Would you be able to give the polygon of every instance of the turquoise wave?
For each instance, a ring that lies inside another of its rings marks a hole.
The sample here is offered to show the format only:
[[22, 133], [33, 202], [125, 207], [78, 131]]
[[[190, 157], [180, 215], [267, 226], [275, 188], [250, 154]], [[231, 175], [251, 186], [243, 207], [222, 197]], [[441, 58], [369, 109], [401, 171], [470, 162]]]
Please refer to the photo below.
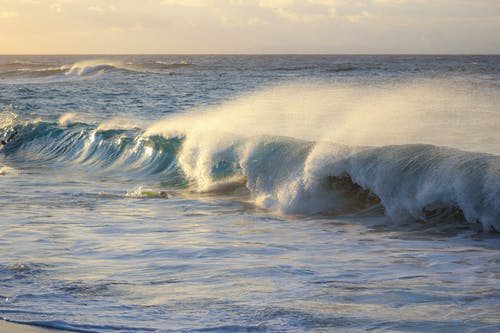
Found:
[[166, 138], [158, 135], [146, 136], [141, 128], [100, 130], [96, 126], [83, 123], [73, 123], [67, 126], [49, 122], [33, 122], [15, 126], [10, 130], [19, 132], [13, 141], [4, 146], [2, 152], [11, 160], [23, 163], [46, 163], [47, 167], [76, 165], [90, 168], [96, 173], [118, 173], [141, 179], [161, 179], [163, 185], [173, 188], [187, 188], [201, 192], [224, 193], [245, 190], [257, 206], [290, 214], [345, 214], [383, 210], [388, 217], [397, 222], [420, 221], [465, 221], [481, 225], [484, 230], [500, 230], [500, 156], [482, 153], [473, 153], [450, 148], [423, 144], [410, 144], [379, 147], [354, 147], [325, 142], [315, 142], [275, 136], [238, 137], [208, 149], [201, 138], [199, 142], [186, 141], [188, 135]]

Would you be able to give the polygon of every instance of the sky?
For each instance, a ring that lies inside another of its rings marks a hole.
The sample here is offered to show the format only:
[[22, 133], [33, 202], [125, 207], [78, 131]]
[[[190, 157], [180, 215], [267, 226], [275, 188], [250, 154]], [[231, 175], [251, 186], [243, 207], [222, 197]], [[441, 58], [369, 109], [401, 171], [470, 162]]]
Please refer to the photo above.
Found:
[[500, 54], [500, 0], [238, 0], [0, 0], [0, 54], [275, 54]]

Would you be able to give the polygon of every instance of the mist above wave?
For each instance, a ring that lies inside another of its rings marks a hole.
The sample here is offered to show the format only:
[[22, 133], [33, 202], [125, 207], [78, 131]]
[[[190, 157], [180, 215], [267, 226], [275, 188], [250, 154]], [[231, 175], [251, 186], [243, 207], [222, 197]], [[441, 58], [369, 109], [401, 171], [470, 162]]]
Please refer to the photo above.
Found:
[[366, 146], [423, 143], [481, 152], [500, 154], [500, 116], [496, 107], [500, 104], [500, 94], [479, 89], [470, 84], [448, 80], [428, 79], [375, 85], [368, 83], [293, 83], [261, 90], [217, 106], [197, 109], [190, 113], [174, 115], [154, 124], [148, 129], [148, 133], [162, 134], [168, 137], [173, 134], [204, 135], [217, 137], [217, 133], [237, 133], [242, 136], [269, 135], [284, 136], [313, 141], [327, 141], [349, 145]]
[[[500, 157], [487, 153], [499, 153], [499, 116], [495, 108], [499, 103], [498, 95], [487, 95], [453, 82], [440, 80], [427, 80], [398, 85], [371, 86], [367, 85], [293, 84], [261, 91], [215, 107], [168, 118], [151, 126], [145, 134], [161, 134], [167, 138], [181, 135], [185, 138], [178, 158], [180, 166], [188, 179], [202, 191], [211, 191], [243, 177], [257, 205], [287, 213], [309, 213], [346, 212], [346, 207], [364, 209], [381, 202], [387, 214], [395, 220], [426, 220], [433, 216], [444, 215], [481, 223], [485, 229], [500, 229]], [[469, 153], [459, 149], [468, 149], [477, 153]], [[475, 133], [469, 137], [463, 133]]]
[[[74, 113], [65, 114], [57, 123], [34, 121], [6, 126], [21, 133], [15, 142], [4, 148], [5, 153], [33, 160], [66, 162], [90, 167], [99, 172], [115, 172], [132, 177], [163, 177], [170, 186], [186, 187], [199, 192], [226, 193], [245, 188], [255, 204], [264, 208], [292, 214], [343, 214], [367, 210], [380, 206], [393, 221], [444, 219], [466, 220], [472, 223], [480, 222], [485, 230], [500, 229], [500, 158], [498, 154], [498, 115], [494, 109], [498, 96], [487, 96], [480, 93], [464, 95], [464, 87], [452, 82], [430, 80], [399, 85], [369, 86], [365, 85], [295, 84], [263, 90], [217, 106], [174, 115], [147, 127], [144, 123], [111, 119], [99, 125], [91, 125]], [[467, 137], [462, 133], [474, 133], [475, 137]], [[473, 104], [482, 106], [471, 111]]]

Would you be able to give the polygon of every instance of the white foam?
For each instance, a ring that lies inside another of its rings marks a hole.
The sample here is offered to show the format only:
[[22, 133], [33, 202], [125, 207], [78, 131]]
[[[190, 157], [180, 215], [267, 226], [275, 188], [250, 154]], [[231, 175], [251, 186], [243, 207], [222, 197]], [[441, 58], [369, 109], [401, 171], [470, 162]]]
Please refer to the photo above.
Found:
[[5, 175], [17, 175], [18, 173], [19, 172], [15, 169], [11, 167], [7, 166], [3, 165], [5, 166], [0, 166], [0, 175], [4, 176]]
[[500, 102], [500, 93], [482, 90], [460, 83], [437, 79], [433, 80], [408, 82], [403, 84], [388, 84], [377, 86], [357, 84], [345, 85], [321, 83], [290, 84], [259, 91], [227, 103], [190, 113], [170, 117], [150, 127], [148, 132], [168, 136], [182, 134], [228, 132], [245, 136], [266, 135], [285, 136], [315, 141], [323, 140], [350, 145], [364, 145], [379, 146], [395, 144], [425, 143], [474, 151], [500, 154], [500, 114], [497, 109]]
[[[410, 144], [421, 143], [500, 154], [500, 138], [498, 134], [500, 95], [476, 91], [473, 95], [461, 84], [444, 80], [427, 80], [398, 85], [371, 86], [361, 85], [340, 86], [335, 84], [292, 84], [261, 91], [218, 106], [168, 118], [149, 128], [145, 134], [161, 134], [167, 137], [182, 135], [185, 139], [179, 158], [181, 169], [201, 192], [211, 188], [219, 181], [213, 174], [213, 167], [220, 161], [229, 161], [239, 166], [257, 205], [285, 212], [305, 212], [310, 213], [341, 210], [350, 203], [345, 201], [345, 192], [325, 190], [325, 178], [348, 176], [358, 185], [380, 197], [388, 215], [397, 220], [425, 218], [423, 210], [441, 205], [458, 207], [470, 222], [481, 221], [487, 230], [491, 225], [498, 230], [500, 186], [498, 160], [482, 154], [477, 158], [468, 153], [425, 146], [421, 153]], [[412, 172], [404, 169], [412, 166], [412, 152], [419, 155], [413, 159], [417, 165]], [[469, 181], [470, 173], [478, 177], [479, 186]], [[401, 149], [392, 147], [373, 149], [366, 147], [400, 145]], [[484, 169], [474, 163], [486, 163]], [[300, 139], [291, 141], [281, 136]], [[467, 168], [462, 170], [463, 163], [469, 163]], [[493, 142], [485, 143], [488, 138], [493, 138]], [[475, 134], [465, 137], [464, 132]]]
[[97, 59], [95, 60], [90, 60], [80, 61], [75, 63], [70, 66], [66, 65], [62, 66], [61, 69], [64, 70], [66, 75], [73, 75], [84, 76], [92, 74], [99, 74], [108, 68], [114, 67], [117, 68], [124, 68], [127, 66], [123, 62], [119, 61], [115, 61], [101, 60]]

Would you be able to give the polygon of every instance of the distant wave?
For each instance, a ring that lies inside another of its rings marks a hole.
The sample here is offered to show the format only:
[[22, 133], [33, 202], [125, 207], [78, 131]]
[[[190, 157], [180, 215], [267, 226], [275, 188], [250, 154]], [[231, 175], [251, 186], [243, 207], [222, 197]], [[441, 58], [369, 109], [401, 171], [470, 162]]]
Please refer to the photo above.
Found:
[[119, 63], [106, 62], [94, 61], [81, 61], [83, 62], [78, 62], [70, 66], [65, 65], [61, 66], [60, 70], [62, 70], [65, 75], [70, 75], [85, 76], [97, 74], [107, 71], [110, 71], [116, 69], [122, 69], [120, 68], [127, 69]]
[[94, 60], [92, 61], [83, 61], [75, 63], [71, 67], [67, 66], [63, 68], [68, 70], [64, 73], [67, 75], [76, 74], [80, 76], [89, 75], [98, 72], [116, 70], [120, 70], [132, 72], [147, 73], [155, 73], [159, 74], [170, 73], [164, 71], [182, 67], [192, 66], [193, 64], [189, 62], [173, 62], [173, 63], [161, 61], [146, 61], [140, 62], [118, 61], [98, 61]]
[[358, 70], [363, 69], [358, 67], [349, 65], [340, 65], [342, 66], [331, 67], [326, 69], [327, 72], [344, 72]]
[[21, 325], [26, 325], [43, 328], [60, 330], [73, 332], [84, 333], [96, 333], [101, 332], [104, 330], [129, 331], [127, 332], [135, 331], [150, 332], [156, 331], [155, 329], [144, 327], [129, 327], [114, 325], [116, 326], [108, 325], [93, 325], [71, 324], [64, 321], [49, 320], [45, 321], [29, 321], [11, 320], [7, 320], [9, 322]]
[[157, 67], [161, 69], [167, 69], [183, 67], [191, 66], [195, 65], [191, 62], [185, 61], [172, 63], [163, 61], [156, 61], [147, 63], [145, 67], [149, 67], [149, 66], [153, 67]]
[[[140, 327], [131, 327], [116, 325], [105, 325], [73, 324], [62, 321], [53, 320], [41, 321], [31, 321], [9, 320], [7, 321], [9, 322], [21, 325], [28, 325], [41, 328], [61, 330], [72, 332], [85, 333], [96, 333], [104, 331], [140, 332], [158, 332], [158, 328]], [[193, 329], [185, 329], [181, 332], [191, 332], [195, 333], [210, 332], [219, 332], [250, 333], [267, 332], [267, 327], [262, 324], [254, 326], [234, 325], [226, 325], [222, 326]]]
[[271, 69], [274, 71], [288, 71], [292, 72], [299, 71], [306, 71], [315, 70], [329, 72], [342, 72], [349, 71], [362, 70], [363, 68], [362, 67], [346, 64], [341, 64], [333, 66], [331, 65], [325, 66], [295, 66], [279, 67], [275, 67]]
[[57, 82], [62, 82], [79, 78], [91, 77], [115, 69], [114, 65], [106, 64], [86, 64], [76, 63], [72, 65], [63, 65], [59, 66], [49, 65], [42, 66], [38, 65], [34, 66], [0, 66], [0, 84], [29, 84]]
[[12, 161], [29, 162], [25, 160], [52, 163], [76, 164], [91, 168], [98, 172], [119, 172], [135, 178], [159, 178], [170, 187], [222, 194], [241, 188], [246, 190], [257, 206], [292, 214], [347, 214], [371, 210], [378, 206], [382, 207], [386, 215], [396, 222], [421, 221], [465, 221], [481, 224], [484, 230], [500, 230], [500, 156], [482, 153], [472, 153], [450, 148], [420, 144], [410, 144], [375, 147], [360, 147], [271, 136], [239, 137], [219, 137], [215, 146], [191, 137], [179, 136], [168, 138], [160, 136], [147, 136], [142, 129], [115, 129], [99, 130], [96, 126], [75, 122], [66, 126], [47, 122], [32, 122], [14, 127], [20, 134], [15, 140], [4, 147], [3, 151]]
[[191, 62], [184, 61], [171, 63], [162, 61], [151, 61], [135, 62], [102, 60], [86, 60], [76, 62], [72, 64], [62, 64], [60, 65], [37, 63], [26, 61], [15, 61], [0, 65], [0, 83], [12, 84], [19, 83], [44, 83], [65, 81], [80, 78], [93, 77], [107, 72], [116, 71], [125, 71], [133, 73], [144, 73], [171, 74], [173, 69], [192, 66]]
[[17, 61], [12, 61], [2, 65], [0, 65], [0, 67], [8, 68], [13, 69], [20, 69], [33, 68], [44, 67], [47, 65], [46, 64], [35, 62], [30, 61], [16, 60]]

